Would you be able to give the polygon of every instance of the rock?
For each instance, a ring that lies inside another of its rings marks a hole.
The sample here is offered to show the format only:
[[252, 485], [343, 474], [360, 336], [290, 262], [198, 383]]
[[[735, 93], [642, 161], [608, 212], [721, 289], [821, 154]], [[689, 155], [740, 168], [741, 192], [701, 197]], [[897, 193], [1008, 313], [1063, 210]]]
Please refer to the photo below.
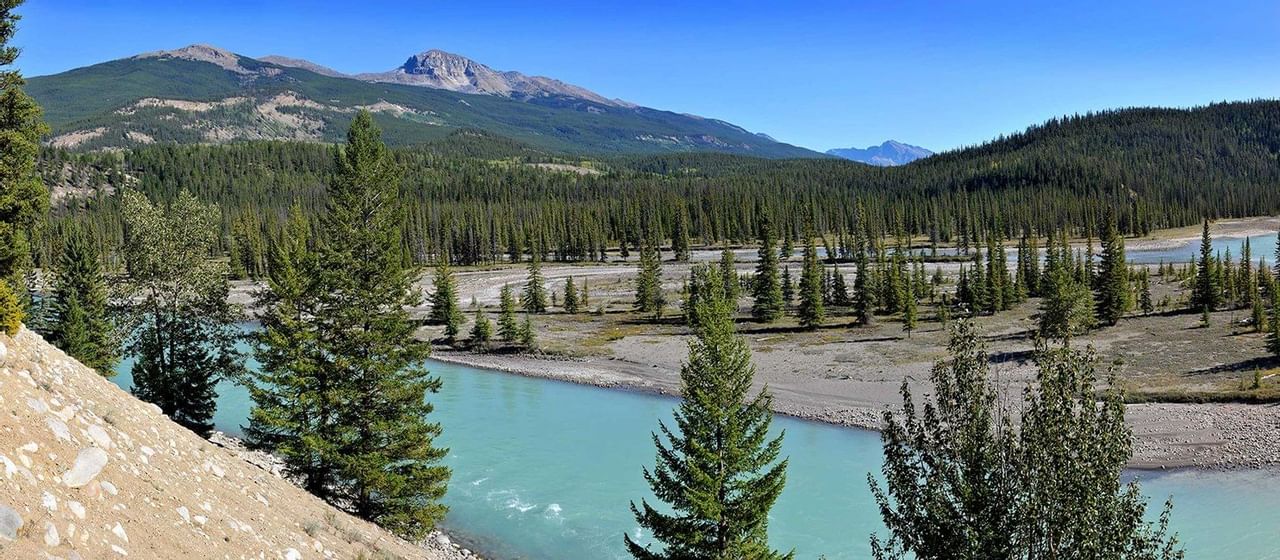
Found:
[[190, 512], [186, 506], [180, 506], [176, 511], [184, 521], [189, 523], [191, 519]]
[[120, 539], [125, 542], [129, 542], [128, 536], [123, 527], [117, 522], [112, 529], [112, 533]]
[[94, 424], [96, 425], [90, 425], [87, 431], [90, 438], [97, 446], [106, 449], [110, 449], [112, 445], [112, 440], [106, 431], [101, 426]]
[[14, 510], [5, 505], [0, 504], [0, 540], [8, 540], [13, 541], [17, 539], [17, 532], [23, 525], [23, 521], [20, 515]]
[[58, 507], [56, 497], [48, 492], [44, 492], [42, 496], [42, 506], [49, 511], [56, 511]]
[[85, 509], [82, 504], [76, 501], [68, 501], [66, 505], [69, 511], [79, 519], [83, 520], [85, 517]]
[[89, 447], [81, 450], [77, 456], [74, 466], [62, 476], [63, 481], [68, 487], [77, 488], [85, 486], [99, 474], [108, 462], [108, 455], [104, 450], [98, 447]]
[[61, 541], [56, 526], [51, 522], [46, 522], [46, 525], [44, 537], [44, 541], [47, 546], [54, 547], [58, 546]]
[[300, 552], [293, 548], [290, 548], [284, 551], [284, 560], [302, 560], [302, 556]]
[[47, 418], [47, 424], [49, 428], [54, 434], [57, 439], [61, 440], [70, 441], [71, 439], [70, 431], [64, 422], [56, 418]]

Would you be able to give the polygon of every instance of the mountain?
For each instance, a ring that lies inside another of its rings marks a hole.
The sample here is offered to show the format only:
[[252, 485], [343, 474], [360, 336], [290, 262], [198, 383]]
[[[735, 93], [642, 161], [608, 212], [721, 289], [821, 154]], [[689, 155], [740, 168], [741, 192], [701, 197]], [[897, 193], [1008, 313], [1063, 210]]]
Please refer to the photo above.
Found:
[[355, 78], [372, 82], [386, 82], [428, 87], [464, 93], [486, 94], [521, 99], [544, 97], [566, 97], [587, 100], [604, 105], [620, 107], [634, 107], [634, 105], [617, 99], [609, 99], [589, 90], [554, 79], [540, 76], [529, 76], [513, 71], [498, 71], [462, 56], [434, 49], [409, 57], [402, 66], [386, 72], [357, 74]]
[[284, 67], [298, 68], [310, 71], [324, 76], [333, 77], [349, 77], [348, 75], [319, 64], [314, 63], [306, 60], [277, 55], [270, 55], [261, 57], [256, 60], [273, 64]]
[[852, 148], [834, 149], [828, 150], [826, 154], [878, 166], [893, 166], [906, 164], [934, 154], [931, 150], [890, 140], [876, 146], [871, 146], [864, 149]]
[[180, 49], [152, 52], [28, 80], [26, 91], [41, 104], [52, 130], [48, 145], [81, 150], [129, 147], [154, 143], [213, 143], [266, 139], [332, 142], [341, 140], [356, 111], [373, 111], [389, 144], [406, 145], [441, 139], [463, 129], [483, 131], [553, 153], [604, 154], [644, 154], [693, 151], [711, 151], [771, 158], [824, 157], [819, 153], [772, 140], [723, 121], [604, 100], [593, 93], [554, 80], [493, 71], [466, 59], [427, 52], [402, 65], [403, 81], [424, 83], [449, 76], [456, 88], [473, 90], [472, 94], [393, 81], [371, 82], [344, 76], [302, 60], [277, 58], [255, 59], [208, 45], [194, 45]]

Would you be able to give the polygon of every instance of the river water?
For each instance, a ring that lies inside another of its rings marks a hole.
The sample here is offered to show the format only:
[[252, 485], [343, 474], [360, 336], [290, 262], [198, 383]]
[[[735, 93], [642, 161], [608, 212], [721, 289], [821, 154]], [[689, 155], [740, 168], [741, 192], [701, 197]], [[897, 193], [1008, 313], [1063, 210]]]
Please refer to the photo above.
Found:
[[[451, 509], [443, 525], [453, 534], [491, 559], [626, 559], [621, 537], [625, 532], [644, 540], [627, 507], [630, 501], [650, 497], [640, 469], [654, 464], [654, 449], [650, 436], [659, 419], [669, 420], [676, 399], [533, 378], [432, 361], [432, 372], [444, 379], [444, 391], [430, 397], [437, 407], [433, 417], [445, 427], [439, 443], [450, 448], [447, 462], [454, 472], [445, 501]], [[869, 559], [868, 536], [882, 528], [865, 479], [881, 467], [879, 434], [779, 416], [773, 428], [787, 432], [783, 454], [790, 458], [787, 486], [771, 514], [770, 535], [776, 548], [796, 550], [798, 558]], [[1171, 495], [1175, 501], [1173, 524], [1187, 547], [1188, 558], [1280, 559], [1280, 473], [1272, 471], [1134, 473], [1156, 507]], [[250, 408], [245, 389], [223, 382], [215, 419], [218, 429], [237, 436]], [[126, 389], [131, 385], [129, 360], [119, 365], [115, 382]]]

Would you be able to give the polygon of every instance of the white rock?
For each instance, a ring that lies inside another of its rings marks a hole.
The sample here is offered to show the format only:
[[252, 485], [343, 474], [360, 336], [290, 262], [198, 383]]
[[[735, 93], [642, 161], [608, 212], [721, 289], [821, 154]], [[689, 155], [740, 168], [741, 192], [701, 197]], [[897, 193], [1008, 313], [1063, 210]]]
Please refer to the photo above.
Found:
[[293, 548], [290, 548], [284, 551], [284, 560], [302, 560], [302, 556], [300, 552]]
[[90, 439], [98, 446], [104, 449], [110, 449], [112, 445], [112, 441], [109, 435], [101, 426], [95, 424], [89, 426], [87, 430]]
[[179, 506], [176, 511], [184, 521], [189, 523], [191, 518], [189, 510], [186, 506]]
[[112, 533], [125, 542], [129, 542], [128, 536], [123, 527], [117, 522], [112, 529]]
[[61, 541], [56, 526], [51, 522], [46, 522], [46, 527], [44, 537], [44, 541], [47, 546], [54, 547], [58, 546]]
[[76, 488], [85, 486], [99, 474], [108, 462], [108, 455], [103, 449], [96, 447], [83, 448], [78, 454], [74, 466], [62, 476], [63, 482], [69, 487]]
[[126, 550], [122, 548], [117, 545], [111, 545], [111, 550], [119, 555], [124, 556], [129, 556]]
[[48, 492], [44, 492], [42, 496], [42, 506], [46, 509], [50, 511], [57, 511], [57, 498]]
[[192, 518], [194, 522], [202, 526], [206, 524], [208, 520], [207, 517], [201, 515], [197, 515]]
[[61, 440], [70, 441], [71, 437], [70, 431], [64, 422], [56, 418], [47, 418], [47, 424], [49, 428], [53, 433], [57, 439]]
[[79, 519], [83, 520], [85, 517], [85, 509], [82, 504], [76, 501], [68, 501], [66, 504], [69, 511]]
[[0, 504], [0, 540], [8, 540], [12, 541], [17, 539], [17, 532], [23, 525], [23, 521], [20, 515], [14, 510], [4, 505]]
[[32, 398], [28, 398], [27, 401], [28, 406], [38, 414], [42, 414], [48, 411], [48, 407], [44, 401], [40, 399]]
[[117, 488], [111, 483], [107, 481], [101, 481], [101, 488], [109, 494], [114, 496], [118, 494]]

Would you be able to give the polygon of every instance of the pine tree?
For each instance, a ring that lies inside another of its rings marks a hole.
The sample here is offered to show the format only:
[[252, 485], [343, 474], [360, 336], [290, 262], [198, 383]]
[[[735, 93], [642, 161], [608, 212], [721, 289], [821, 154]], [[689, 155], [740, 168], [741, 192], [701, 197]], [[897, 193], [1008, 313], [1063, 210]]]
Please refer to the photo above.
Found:
[[464, 319], [460, 304], [456, 284], [446, 257], [442, 257], [436, 267], [433, 279], [433, 290], [430, 300], [431, 307], [428, 318], [432, 323], [444, 325], [444, 335], [447, 340], [453, 341], [459, 333]]
[[856, 321], [859, 325], [870, 325], [871, 315], [874, 304], [871, 298], [871, 288], [868, 281], [868, 261], [866, 253], [862, 245], [858, 243], [855, 256], [856, 264], [855, 276], [853, 288], [852, 301], [853, 310]]
[[1114, 216], [1108, 217], [1103, 239], [1101, 262], [1096, 283], [1097, 287], [1097, 307], [1096, 316], [1103, 325], [1115, 325], [1130, 307], [1129, 273], [1124, 254], [1124, 242], [1117, 229]]
[[1213, 311], [1219, 306], [1221, 288], [1216, 271], [1216, 260], [1213, 255], [1212, 240], [1209, 231], [1209, 221], [1204, 219], [1200, 251], [1200, 257], [1197, 265], [1195, 282], [1191, 299], [1192, 310], [1204, 310]]
[[837, 267], [833, 267], [832, 276], [833, 274], [832, 287], [832, 299], [833, 305], [840, 307], [846, 307], [850, 305], [851, 301], [844, 275]]
[[539, 251], [534, 251], [528, 265], [526, 283], [520, 299], [521, 306], [526, 313], [544, 313], [547, 308], [547, 295], [544, 280], [541, 271], [541, 256]]
[[1139, 305], [1143, 314], [1151, 314], [1154, 310], [1154, 306], [1150, 286], [1149, 270], [1143, 268], [1140, 278], [1140, 286]]
[[795, 284], [792, 280], [792, 277], [788, 266], [784, 266], [782, 273], [782, 286], [781, 286], [784, 304], [784, 308], [789, 308], [795, 302]]
[[20, 296], [25, 295], [24, 277], [31, 266], [31, 239], [33, 232], [49, 210], [49, 196], [36, 169], [40, 138], [49, 130], [42, 120], [40, 107], [23, 90], [24, 80], [14, 64], [21, 50], [10, 44], [17, 29], [16, 23], [20, 17], [15, 11], [21, 0], [4, 0], [0, 5], [0, 69], [0, 112], [0, 138], [0, 191], [0, 284], [0, 326], [9, 335], [16, 334], [23, 318], [25, 302]]
[[773, 229], [770, 221], [766, 215], [761, 220], [759, 226], [759, 260], [752, 284], [753, 298], [752, 316], [757, 321], [764, 323], [771, 323], [781, 318], [785, 308], [785, 304], [779, 278], [778, 251], [774, 244]]
[[800, 303], [797, 311], [799, 322], [802, 328], [813, 330], [820, 327], [825, 317], [824, 301], [821, 280], [824, 270], [819, 262], [814, 244], [810, 235], [804, 247], [803, 264], [799, 286]]
[[71, 235], [63, 252], [56, 274], [55, 285], [50, 306], [51, 312], [48, 340], [70, 356], [105, 376], [114, 375], [113, 367], [118, 360], [118, 346], [115, 334], [115, 327], [109, 317], [108, 297], [97, 250], [81, 229]]
[[738, 273], [735, 264], [735, 255], [727, 246], [721, 254], [719, 271], [722, 277], [721, 281], [727, 300], [734, 306], [736, 311], [737, 303], [740, 297], [740, 289]]
[[478, 306], [476, 309], [472, 328], [470, 332], [470, 342], [473, 349], [483, 351], [488, 349], [492, 336], [492, 326], [489, 320], [485, 314], [483, 308]]
[[127, 274], [124, 283], [129, 338], [126, 351], [138, 357], [132, 367], [133, 393], [143, 400], [156, 404], [162, 412], [179, 424], [205, 437], [212, 431], [216, 397], [215, 386], [221, 379], [234, 379], [242, 369], [241, 355], [234, 346], [239, 337], [235, 324], [240, 314], [228, 303], [227, 264], [207, 259], [218, 239], [217, 209], [198, 201], [184, 190], [167, 210], [152, 203], [137, 191], [127, 190], [122, 195], [126, 228], [125, 257]]
[[1273, 284], [1271, 291], [1272, 294], [1270, 324], [1270, 331], [1267, 337], [1267, 347], [1270, 352], [1276, 356], [1280, 356], [1280, 288]]
[[661, 256], [655, 242], [647, 241], [640, 246], [639, 269], [636, 279], [636, 293], [634, 307], [635, 311], [642, 314], [651, 314], [655, 319], [660, 318], [665, 302], [662, 290]]
[[536, 350], [537, 346], [537, 337], [534, 325], [532, 321], [531, 314], [525, 312], [524, 317], [517, 330], [517, 336], [519, 343], [525, 350], [530, 351]]
[[675, 413], [674, 430], [662, 421], [653, 439], [658, 450], [655, 468], [645, 469], [644, 476], [655, 494], [669, 506], [659, 511], [646, 501], [630, 506], [638, 524], [651, 533], [659, 548], [644, 546], [624, 534], [624, 542], [633, 557], [643, 560], [672, 559], [759, 559], [792, 558], [769, 549], [767, 534], [768, 513], [785, 485], [786, 459], [778, 460], [783, 435], [770, 439], [771, 396], [765, 391], [748, 400], [754, 374], [748, 347], [735, 333], [732, 313], [716, 275], [707, 275], [706, 298], [700, 297], [695, 338], [690, 343], [689, 357], [681, 372], [683, 398]]
[[320, 460], [335, 471], [334, 483], [320, 496], [338, 507], [411, 540], [425, 536], [448, 509], [441, 503], [451, 471], [441, 463], [449, 450], [433, 445], [442, 427], [427, 418], [434, 408], [425, 396], [438, 391], [443, 383], [422, 367], [431, 347], [413, 337], [416, 327], [406, 310], [422, 303], [412, 287], [415, 272], [405, 266], [401, 246], [400, 173], [370, 113], [361, 110], [352, 121], [345, 145], [335, 149], [336, 174], [328, 189], [328, 203], [320, 225], [323, 239], [308, 275], [315, 281], [316, 307], [309, 320], [315, 324], [318, 355], [327, 397], [336, 400], [333, 440], [320, 442]]
[[1057, 255], [1046, 269], [1047, 277], [1041, 285], [1046, 295], [1041, 303], [1039, 326], [1040, 334], [1047, 338], [1066, 339], [1086, 332], [1096, 324], [1095, 309], [1092, 293], [1079, 274], [1075, 275], [1065, 234], [1062, 236], [1060, 248], [1049, 248], [1050, 252], [1057, 251]]
[[910, 339], [912, 332], [916, 329], [918, 320], [917, 297], [913, 294], [909, 294], [905, 302], [903, 313], [903, 320], [904, 324], [903, 329]]
[[680, 209], [677, 213], [674, 223], [672, 237], [672, 247], [673, 257], [676, 261], [685, 262], [689, 261], [690, 251], [690, 242], [688, 230], [688, 219], [684, 211]]
[[579, 294], [579, 305], [580, 309], [589, 309], [590, 302], [588, 281], [584, 278]]
[[499, 331], [499, 335], [502, 340], [506, 342], [512, 342], [518, 339], [519, 325], [516, 319], [516, 305], [515, 300], [509, 285], [505, 283], [501, 289], [500, 302], [500, 314], [498, 322]]
[[575, 314], [579, 312], [579, 300], [577, 287], [573, 280], [572, 275], [566, 278], [564, 287], [563, 308], [566, 314]]

